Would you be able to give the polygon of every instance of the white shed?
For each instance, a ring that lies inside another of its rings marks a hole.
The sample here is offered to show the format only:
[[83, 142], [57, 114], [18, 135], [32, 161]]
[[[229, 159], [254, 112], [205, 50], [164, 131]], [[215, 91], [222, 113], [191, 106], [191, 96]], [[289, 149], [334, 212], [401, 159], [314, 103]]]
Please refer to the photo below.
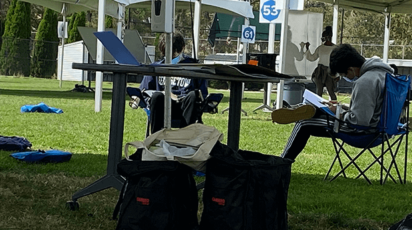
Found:
[[[63, 59], [63, 81], [81, 81], [87, 79], [87, 72], [82, 70], [74, 69], [72, 67], [72, 62], [79, 63], [88, 63], [88, 52], [86, 48], [83, 44], [83, 41], [73, 42], [74, 43], [65, 44], [64, 48]], [[57, 72], [58, 80], [62, 79], [61, 78], [61, 59], [62, 51], [61, 46], [59, 46], [58, 53], [58, 68]]]

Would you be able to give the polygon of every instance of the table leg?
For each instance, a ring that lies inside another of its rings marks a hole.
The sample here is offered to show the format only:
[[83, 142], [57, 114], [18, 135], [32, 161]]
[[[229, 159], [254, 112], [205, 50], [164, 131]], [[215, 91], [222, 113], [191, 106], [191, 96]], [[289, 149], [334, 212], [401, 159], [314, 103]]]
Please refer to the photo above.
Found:
[[230, 98], [229, 111], [228, 132], [227, 145], [233, 149], [237, 151], [239, 148], [240, 125], [241, 115], [242, 90], [242, 82], [237, 82], [233, 81], [230, 85]]
[[[264, 86], [264, 90], [263, 101], [262, 105], [261, 105], [253, 110], [252, 112], [255, 112], [257, 110], [264, 109], [265, 112], [269, 112], [273, 111], [273, 109], [270, 105], [270, 100], [271, 90], [268, 83], [265, 83]], [[269, 98], [269, 102], [268, 100]]]
[[72, 196], [72, 200], [75, 202], [81, 197], [89, 195], [108, 188], [113, 187], [120, 191], [125, 180], [117, 172], [117, 165], [120, 161], [122, 156], [123, 132], [124, 126], [125, 102], [126, 87], [127, 79], [126, 74], [115, 73], [113, 80], [112, 105], [111, 110], [109, 142], [108, 159], [107, 168], [107, 174], [103, 177], [77, 192]]

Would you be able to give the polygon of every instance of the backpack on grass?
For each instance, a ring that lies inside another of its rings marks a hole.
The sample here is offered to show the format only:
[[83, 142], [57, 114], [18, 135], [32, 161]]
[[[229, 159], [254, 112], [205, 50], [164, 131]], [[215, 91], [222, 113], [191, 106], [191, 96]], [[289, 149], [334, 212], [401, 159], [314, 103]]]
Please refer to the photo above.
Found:
[[241, 150], [236, 151], [225, 145], [218, 142], [210, 153], [211, 157], [206, 164], [207, 169], [203, 195], [203, 210], [200, 225], [200, 230], [247, 230], [251, 229], [262, 230], [288, 230], [287, 215], [287, 199], [290, 179], [291, 177], [291, 165], [293, 160], [251, 151]]
[[0, 150], [11, 151], [23, 151], [32, 147], [32, 145], [27, 139], [23, 137], [13, 136], [0, 136]]
[[117, 166], [118, 173], [126, 178], [126, 179], [113, 214], [113, 220], [119, 215], [116, 230], [193, 230], [198, 224], [197, 216], [198, 202], [196, 184], [193, 177], [193, 170], [187, 166], [175, 161], [141, 161], [142, 149], [138, 149], [137, 152], [129, 157], [130, 160], [124, 159]]

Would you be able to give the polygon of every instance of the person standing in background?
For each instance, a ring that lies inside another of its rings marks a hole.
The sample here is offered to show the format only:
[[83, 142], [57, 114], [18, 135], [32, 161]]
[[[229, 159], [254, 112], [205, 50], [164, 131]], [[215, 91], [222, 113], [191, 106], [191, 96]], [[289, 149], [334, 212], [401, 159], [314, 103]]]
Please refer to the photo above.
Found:
[[331, 26], [327, 26], [322, 34], [322, 40], [323, 44], [317, 47], [314, 53], [312, 54], [309, 49], [310, 44], [308, 41], [306, 44], [306, 56], [307, 60], [311, 61], [315, 61], [319, 59], [318, 64], [314, 71], [312, 75], [312, 80], [316, 86], [316, 95], [322, 96], [323, 91], [323, 87], [326, 87], [331, 101], [336, 101], [337, 99], [336, 95], [334, 91], [336, 87], [336, 80], [337, 78], [333, 79], [329, 74], [328, 67], [329, 69], [329, 61], [330, 55], [333, 49], [337, 47], [334, 43], [331, 42], [332, 36], [333, 35]]

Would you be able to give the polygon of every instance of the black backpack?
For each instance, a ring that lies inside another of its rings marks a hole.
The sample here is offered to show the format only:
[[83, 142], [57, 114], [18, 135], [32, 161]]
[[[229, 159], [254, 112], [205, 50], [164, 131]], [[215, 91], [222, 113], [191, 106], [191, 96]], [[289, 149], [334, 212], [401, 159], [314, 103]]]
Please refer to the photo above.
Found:
[[116, 219], [120, 211], [116, 230], [191, 230], [198, 226], [197, 214], [198, 202], [197, 191], [192, 169], [178, 162], [172, 161], [141, 161], [142, 148], [134, 154], [130, 156], [131, 161], [124, 158], [117, 166], [118, 173], [127, 179], [120, 194], [119, 199], [113, 214], [113, 218]]
[[287, 217], [287, 199], [289, 184], [291, 176], [291, 165], [293, 160], [270, 155], [266, 155], [256, 152], [241, 150], [236, 151], [221, 143], [217, 143], [210, 153], [211, 157], [207, 162], [206, 178], [204, 187], [203, 200], [203, 211], [200, 224], [200, 230], [244, 230], [248, 229], [265, 230], [288, 230]]

